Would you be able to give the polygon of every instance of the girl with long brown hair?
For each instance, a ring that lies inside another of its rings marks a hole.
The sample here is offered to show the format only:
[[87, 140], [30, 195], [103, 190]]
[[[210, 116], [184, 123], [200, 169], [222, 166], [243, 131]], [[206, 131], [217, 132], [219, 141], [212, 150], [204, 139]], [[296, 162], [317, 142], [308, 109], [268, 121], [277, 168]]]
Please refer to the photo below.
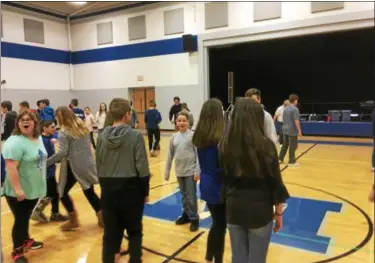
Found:
[[56, 110], [56, 114], [60, 129], [58, 137], [59, 149], [57, 153], [47, 159], [47, 165], [51, 165], [57, 162], [61, 161], [59, 181], [59, 190], [62, 202], [69, 214], [69, 221], [62, 225], [61, 228], [65, 232], [79, 227], [78, 215], [71, 198], [69, 192], [77, 182], [80, 184], [87, 199], [92, 207], [95, 211], [98, 218], [98, 225], [103, 228], [103, 224], [99, 198], [94, 190], [94, 185], [98, 183], [98, 179], [95, 164], [91, 150], [89, 135], [90, 132], [83, 121], [77, 118], [73, 112], [67, 107], [60, 107]]
[[200, 169], [201, 167], [200, 184], [201, 199], [206, 202], [212, 218], [212, 225], [208, 235], [206, 255], [206, 259], [207, 263], [215, 262], [216, 263], [222, 263], [223, 259], [225, 240], [226, 229], [225, 206], [220, 194], [222, 185], [221, 178], [221, 170], [219, 164], [218, 145], [223, 136], [225, 125], [222, 103], [217, 99], [210, 99], [203, 104], [197, 127], [193, 136], [193, 144], [197, 147]]
[[[250, 262], [265, 263], [271, 237], [272, 227], [275, 233], [282, 228], [283, 203], [289, 198], [288, 192], [282, 181], [276, 147], [272, 140], [266, 137], [264, 126], [264, 111], [260, 104], [248, 99], [239, 99], [234, 108], [228, 131], [220, 143], [220, 161], [224, 171], [224, 179], [226, 206], [226, 216], [231, 240], [232, 254], [232, 263], [239, 263]], [[273, 219], [275, 219], [275, 226], [273, 227]]]
[[38, 127], [38, 122], [34, 114], [28, 111], [24, 111], [16, 118], [14, 134], [8, 138], [4, 145], [3, 154], [6, 164], [7, 172], [7, 176], [4, 183], [4, 195], [15, 219], [13, 226], [12, 233], [13, 248], [12, 257], [13, 261], [17, 263], [27, 263], [28, 261], [23, 253], [29, 249], [42, 249], [43, 243], [37, 242], [30, 238], [29, 233], [29, 221], [33, 210], [39, 199], [46, 195], [46, 166], [47, 154]]

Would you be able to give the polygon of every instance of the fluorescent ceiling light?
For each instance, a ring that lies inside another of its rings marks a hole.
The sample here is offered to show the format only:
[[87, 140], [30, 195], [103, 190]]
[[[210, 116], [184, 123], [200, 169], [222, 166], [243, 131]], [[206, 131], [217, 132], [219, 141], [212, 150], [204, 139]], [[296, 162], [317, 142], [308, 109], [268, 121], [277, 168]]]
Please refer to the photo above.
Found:
[[87, 3], [88, 2], [84, 2], [81, 1], [77, 2], [71, 2], [72, 4], [79, 5], [83, 5]]

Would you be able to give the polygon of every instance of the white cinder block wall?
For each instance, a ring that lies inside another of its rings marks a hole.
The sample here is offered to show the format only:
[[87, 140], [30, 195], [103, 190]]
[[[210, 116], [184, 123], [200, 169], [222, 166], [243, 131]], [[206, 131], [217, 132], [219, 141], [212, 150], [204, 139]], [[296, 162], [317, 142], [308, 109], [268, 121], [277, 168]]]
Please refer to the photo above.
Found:
[[[331, 16], [338, 14], [367, 10], [374, 10], [374, 2], [345, 2], [345, 9], [311, 14], [310, 9], [311, 2], [282, 2], [282, 17], [278, 19], [253, 23], [253, 16], [254, 2], [228, 2], [228, 19], [229, 23], [227, 27], [205, 30], [205, 2], [166, 2], [151, 5], [88, 18], [71, 22], [72, 52], [78, 51], [93, 50], [168, 39], [178, 38], [185, 34], [199, 35], [212, 32], [244, 28], [255, 26], [281, 23], [286, 21], [301, 20], [312, 17]], [[156, 95], [156, 101], [164, 119], [161, 128], [173, 128], [167, 120], [173, 96], [178, 95], [183, 101], [188, 103], [190, 108], [197, 118], [204, 99], [201, 90], [202, 85], [199, 81], [198, 52], [193, 53], [182, 53], [148, 57], [139, 57], [132, 59], [112, 60], [74, 65], [74, 86], [78, 94], [87, 91], [94, 90], [101, 91], [117, 89], [126, 89], [132, 87], [155, 87]], [[7, 79], [6, 89], [22, 89], [37, 90], [41, 89], [58, 90], [69, 90], [69, 64], [57, 63], [2, 57], [1, 66], [2, 79]], [[2, 10], [4, 35], [2, 41], [10, 43], [14, 43], [68, 51], [68, 37], [66, 24], [52, 21], [14, 12]], [[184, 34], [164, 36], [164, 11], [177, 8], [184, 8]], [[23, 18], [30, 18], [44, 22], [45, 40], [45, 45], [25, 42], [23, 31]], [[132, 41], [128, 41], [128, 18], [139, 15], [146, 15], [146, 39]], [[97, 23], [112, 21], [113, 27], [113, 44], [97, 45]], [[144, 81], [136, 81], [139, 75], [143, 76]], [[122, 92], [124, 97], [128, 96], [128, 92]]]
[[[69, 69], [69, 64], [58, 63], [24, 59], [20, 58], [1, 57], [1, 79], [7, 80], [6, 89], [21, 89], [38, 90], [42, 89], [49, 90], [69, 90], [70, 86]], [[57, 50], [68, 51], [68, 37], [66, 24], [38, 18], [39, 17], [3, 10], [2, 11], [3, 35], [1, 41], [4, 42], [39, 47]], [[25, 41], [23, 21], [24, 18], [40, 21], [44, 23], [44, 32], [45, 44], [30, 43]], [[24, 52], [24, 46], [16, 46], [12, 48], [20, 53]]]

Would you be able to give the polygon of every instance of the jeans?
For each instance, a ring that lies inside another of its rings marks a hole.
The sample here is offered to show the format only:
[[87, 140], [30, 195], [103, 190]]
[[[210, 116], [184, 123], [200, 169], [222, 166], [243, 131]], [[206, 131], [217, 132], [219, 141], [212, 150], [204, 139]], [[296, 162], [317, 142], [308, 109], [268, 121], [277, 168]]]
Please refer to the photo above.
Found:
[[12, 234], [13, 248], [14, 250], [23, 246], [24, 246], [25, 242], [30, 238], [29, 233], [29, 223], [32, 212], [34, 208], [38, 201], [38, 199], [30, 200], [26, 199], [22, 201], [18, 201], [15, 197], [6, 196], [6, 200], [10, 208], [15, 220], [13, 226], [12, 230]]
[[[63, 195], [61, 198], [61, 201], [68, 213], [70, 213], [74, 212], [74, 207], [73, 202], [69, 194], [70, 191], [76, 183], [77, 181], [75, 177], [68, 162], [67, 169], [67, 179]], [[101, 211], [100, 204], [100, 200], [94, 190], [94, 186], [92, 185], [89, 189], [83, 190], [84, 194], [86, 198], [89, 202], [93, 209], [97, 212]]]
[[246, 228], [236, 225], [228, 225], [230, 235], [232, 251], [232, 263], [266, 263], [267, 255], [272, 233], [273, 222], [272, 221], [267, 225], [257, 229], [250, 229]]
[[188, 176], [184, 177], [177, 177], [180, 190], [182, 197], [183, 213], [187, 215], [188, 216], [190, 220], [199, 220], [198, 210], [197, 199], [196, 183], [194, 180], [194, 176]]
[[144, 205], [144, 199], [139, 195], [134, 194], [133, 196], [129, 196], [129, 202], [123, 203], [120, 205], [108, 205], [103, 204], [102, 211], [104, 226], [102, 261], [104, 263], [113, 263], [115, 258], [115, 254], [120, 253], [121, 244], [124, 236], [124, 232], [126, 229], [129, 242], [128, 248], [130, 256], [129, 263], [140, 263], [142, 256], [142, 221]]
[[284, 161], [285, 156], [288, 149], [289, 147], [289, 164], [295, 164], [296, 162], [295, 152], [296, 152], [298, 145], [298, 137], [296, 136], [292, 136], [284, 134], [283, 137], [283, 144], [280, 152], [279, 159], [280, 161]]
[[212, 218], [212, 225], [208, 235], [207, 245], [206, 258], [207, 261], [213, 261], [216, 263], [223, 263], [223, 258], [225, 242], [226, 227], [226, 215], [225, 204], [207, 204]]
[[[150, 151], [153, 151], [158, 148], [156, 147], [159, 145], [160, 139], [160, 129], [149, 129], [151, 128], [147, 129], [148, 138], [149, 148]], [[155, 136], [155, 140], [154, 142], [154, 138]]]
[[280, 128], [279, 137], [279, 141], [280, 145], [282, 145], [284, 140], [282, 126], [283, 128], [283, 122], [279, 122]]

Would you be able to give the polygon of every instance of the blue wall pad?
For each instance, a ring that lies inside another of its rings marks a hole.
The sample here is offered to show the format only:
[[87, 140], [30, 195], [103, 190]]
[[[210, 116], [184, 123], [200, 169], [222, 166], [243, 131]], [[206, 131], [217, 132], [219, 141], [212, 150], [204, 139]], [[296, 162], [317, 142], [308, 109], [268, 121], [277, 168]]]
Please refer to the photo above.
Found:
[[48, 62], [52, 62], [65, 64], [69, 64], [70, 58], [70, 52], [66, 51], [41, 47], [13, 43], [5, 42], [1, 42], [1, 57], [15, 58], [29, 60]]
[[[136, 58], [156, 56], [173, 54], [184, 53], [183, 46], [183, 38], [173, 38], [175, 39], [170, 39], [147, 42], [127, 45], [104, 48], [97, 49], [72, 52], [72, 64], [78, 64], [99, 62], [120, 60], [125, 59], [132, 59]], [[194, 36], [195, 41], [196, 45], [195, 52], [197, 49], [197, 36]]]

